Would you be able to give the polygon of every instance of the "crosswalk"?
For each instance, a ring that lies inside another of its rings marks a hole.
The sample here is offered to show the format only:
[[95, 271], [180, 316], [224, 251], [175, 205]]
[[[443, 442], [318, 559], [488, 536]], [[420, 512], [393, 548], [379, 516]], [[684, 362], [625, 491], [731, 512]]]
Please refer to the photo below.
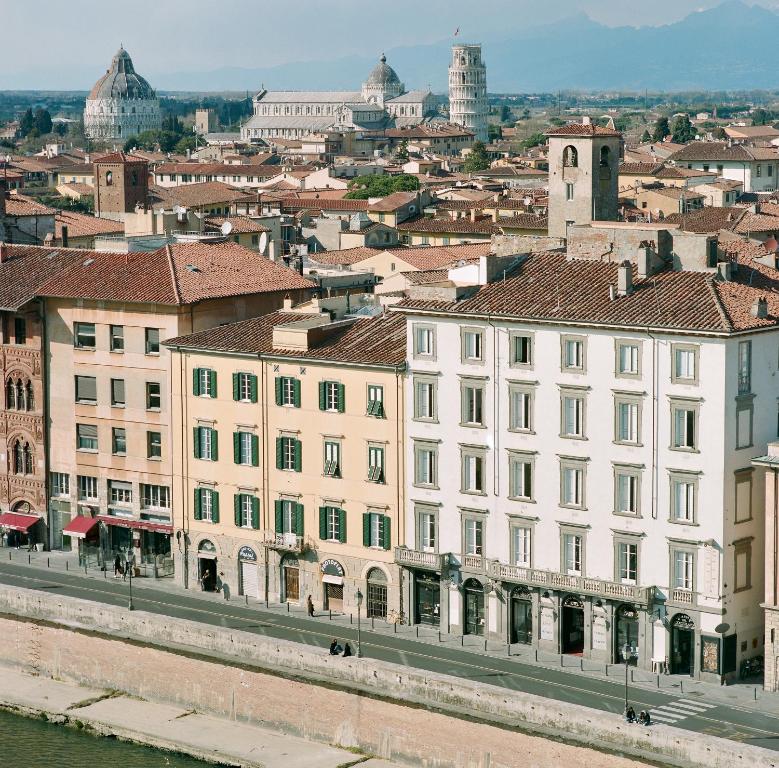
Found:
[[688, 717], [705, 714], [704, 713], [718, 705], [699, 701], [693, 701], [685, 699], [680, 699], [650, 710], [650, 714], [653, 721], [668, 724], [674, 724]]

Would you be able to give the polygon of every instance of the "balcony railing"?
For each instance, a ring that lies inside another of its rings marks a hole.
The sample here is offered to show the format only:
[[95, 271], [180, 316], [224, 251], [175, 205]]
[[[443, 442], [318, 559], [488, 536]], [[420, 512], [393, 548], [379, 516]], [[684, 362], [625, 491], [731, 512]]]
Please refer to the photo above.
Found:
[[302, 553], [306, 548], [304, 538], [291, 533], [277, 533], [273, 531], [263, 531], [262, 544], [270, 549], [286, 552]]
[[462, 559], [462, 567], [467, 570], [483, 573], [485, 569], [485, 561], [483, 555], [464, 555]]
[[448, 554], [443, 554], [427, 552], [400, 547], [395, 547], [395, 563], [402, 566], [441, 572], [447, 568], [448, 564]]
[[551, 588], [557, 590], [567, 590], [597, 596], [646, 604], [651, 600], [653, 588], [573, 575], [562, 574], [558, 572], [507, 565], [496, 561], [490, 561], [487, 570], [489, 576], [498, 580]]
[[695, 603], [695, 593], [690, 590], [682, 589], [671, 589], [669, 593], [668, 602], [688, 606], [693, 606]]

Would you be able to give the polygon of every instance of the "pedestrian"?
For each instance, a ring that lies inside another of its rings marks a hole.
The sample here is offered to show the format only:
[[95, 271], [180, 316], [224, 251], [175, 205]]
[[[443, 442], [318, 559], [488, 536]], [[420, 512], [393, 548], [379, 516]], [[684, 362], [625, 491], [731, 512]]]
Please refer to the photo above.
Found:
[[[226, 582], [222, 581], [222, 593], [226, 601], [230, 601], [230, 587]], [[225, 575], [222, 572], [221, 576]]]
[[638, 722], [643, 726], [649, 726], [651, 723], [651, 718], [648, 710], [641, 710], [638, 716]]
[[123, 571], [120, 554], [117, 552], [114, 562], [114, 577], [115, 579], [119, 577], [119, 575], [123, 573]]
[[636, 719], [635, 709], [631, 706], [628, 706], [625, 711], [625, 716], [626, 722], [630, 723], [634, 723]]
[[314, 617], [314, 606], [312, 596], [308, 594], [307, 601], [307, 608], [308, 616], [312, 618]]
[[329, 651], [330, 655], [338, 655], [341, 649], [338, 643], [337, 639], [333, 638], [332, 642], [331, 642]]
[[129, 558], [124, 556], [123, 555], [121, 564], [122, 566], [122, 579], [124, 582], [129, 571]]
[[349, 643], [347, 642], [346, 641], [344, 648], [342, 656], [344, 657], [348, 657], [352, 656], [352, 651]]
[[224, 584], [222, 578], [224, 576], [224, 572], [219, 572], [219, 573], [216, 579], [216, 592], [221, 592], [223, 588]]

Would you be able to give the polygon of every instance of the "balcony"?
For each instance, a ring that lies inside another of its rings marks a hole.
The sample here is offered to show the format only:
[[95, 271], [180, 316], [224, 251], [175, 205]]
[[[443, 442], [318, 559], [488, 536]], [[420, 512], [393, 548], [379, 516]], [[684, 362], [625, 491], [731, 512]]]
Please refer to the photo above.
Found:
[[670, 589], [668, 596], [667, 603], [672, 604], [689, 607], [693, 607], [696, 603], [695, 594], [693, 591], [685, 589]]
[[654, 588], [618, 583], [599, 579], [563, 574], [558, 572], [507, 565], [496, 561], [490, 561], [487, 570], [488, 575], [497, 580], [550, 588], [559, 591], [571, 591], [611, 599], [647, 604], [651, 601]]
[[478, 573], [484, 573], [486, 565], [485, 558], [481, 555], [469, 555], [467, 554], [462, 557], [461, 566], [462, 570], [472, 571]]
[[270, 549], [281, 552], [296, 553], [301, 553], [307, 549], [304, 538], [291, 533], [277, 533], [273, 531], [264, 531], [262, 535], [262, 544]]
[[442, 572], [446, 570], [448, 566], [448, 554], [440, 554], [415, 550], [404, 547], [395, 547], [395, 563], [403, 567], [428, 570], [438, 572]]

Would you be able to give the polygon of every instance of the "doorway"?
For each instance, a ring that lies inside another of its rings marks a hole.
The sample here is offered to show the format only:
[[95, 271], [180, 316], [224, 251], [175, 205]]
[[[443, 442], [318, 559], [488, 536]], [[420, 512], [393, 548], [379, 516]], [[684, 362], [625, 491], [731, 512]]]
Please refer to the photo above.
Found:
[[485, 619], [485, 609], [484, 588], [478, 580], [474, 579], [468, 579], [464, 584], [465, 607], [464, 626], [464, 634], [476, 635], [480, 636], [484, 634]]
[[284, 594], [283, 599], [287, 602], [298, 602], [300, 599], [300, 577], [299, 562], [297, 558], [293, 556], [288, 556], [283, 560], [282, 567], [282, 574]]
[[512, 592], [511, 603], [510, 643], [532, 644], [533, 625], [532, 614], [532, 599], [529, 590], [523, 587], [519, 587]]
[[199, 580], [203, 591], [216, 591], [217, 578], [216, 558], [199, 557], [198, 561], [199, 565]]
[[638, 635], [638, 612], [633, 605], [625, 604], [619, 606], [616, 612], [616, 630], [614, 634], [615, 648], [614, 658], [616, 663], [625, 664], [624, 649], [626, 645], [630, 647], [630, 655], [628, 659], [628, 665], [637, 666], [639, 658]]
[[563, 601], [562, 610], [561, 633], [561, 652], [565, 654], [582, 655], [584, 650], [584, 607], [583, 600], [576, 596], [569, 596]]
[[440, 626], [440, 602], [441, 596], [440, 577], [435, 574], [417, 574], [415, 578], [415, 602], [414, 623], [423, 624], [437, 627]]
[[333, 611], [343, 611], [343, 584], [325, 583], [325, 609]]
[[694, 669], [695, 624], [687, 614], [676, 614], [671, 623], [671, 674], [693, 675]]
[[375, 618], [386, 619], [387, 613], [387, 578], [384, 572], [378, 568], [372, 568], [367, 575], [367, 618]]

